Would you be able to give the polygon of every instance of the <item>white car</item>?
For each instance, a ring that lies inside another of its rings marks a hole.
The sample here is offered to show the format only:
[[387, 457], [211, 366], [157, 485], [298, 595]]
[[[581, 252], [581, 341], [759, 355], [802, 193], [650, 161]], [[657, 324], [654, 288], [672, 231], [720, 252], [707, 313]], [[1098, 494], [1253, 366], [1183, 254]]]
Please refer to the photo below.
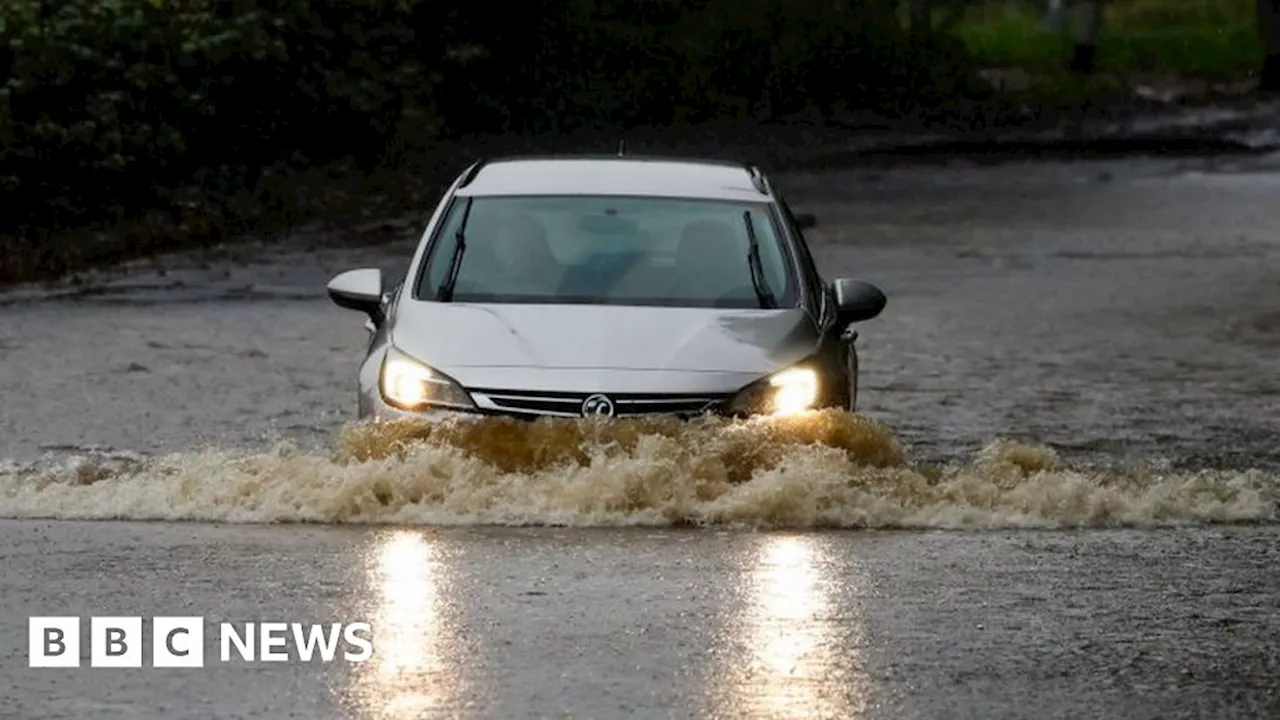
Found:
[[721, 161], [618, 156], [512, 157], [473, 164], [455, 180], [433, 214], [401, 284], [388, 290], [378, 269], [351, 270], [331, 280], [328, 290], [336, 304], [368, 314], [373, 335], [358, 378], [360, 418], [414, 417], [444, 412], [539, 417], [790, 413], [824, 406], [855, 408], [858, 365], [851, 324], [876, 317], [886, 305], [885, 295], [874, 286], [848, 279], [823, 280], [800, 234], [814, 219], [796, 217], [757, 167]]

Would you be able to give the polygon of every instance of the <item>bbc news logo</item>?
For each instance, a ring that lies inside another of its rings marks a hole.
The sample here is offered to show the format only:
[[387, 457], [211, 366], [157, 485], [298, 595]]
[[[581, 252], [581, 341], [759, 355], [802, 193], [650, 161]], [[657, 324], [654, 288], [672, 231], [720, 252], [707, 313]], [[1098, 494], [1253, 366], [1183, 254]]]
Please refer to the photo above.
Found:
[[[319, 624], [272, 622], [235, 624], [224, 622], [217, 625], [219, 662], [332, 662], [339, 657], [349, 662], [364, 662], [373, 655], [370, 624], [364, 622]], [[150, 625], [150, 666], [160, 668], [205, 667], [205, 621], [203, 617], [152, 617]], [[91, 617], [89, 624], [89, 667], [142, 667], [145, 643], [143, 617]], [[29, 617], [29, 668], [81, 667], [81, 618], [75, 616]]]

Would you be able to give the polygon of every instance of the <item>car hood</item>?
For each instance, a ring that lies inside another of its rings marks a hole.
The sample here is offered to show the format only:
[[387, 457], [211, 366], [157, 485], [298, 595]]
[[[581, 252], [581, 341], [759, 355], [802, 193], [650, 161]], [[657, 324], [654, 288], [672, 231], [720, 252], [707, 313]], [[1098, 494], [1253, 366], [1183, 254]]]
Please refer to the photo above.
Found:
[[815, 351], [819, 336], [810, 315], [802, 309], [761, 310], [583, 305], [490, 304], [422, 302], [407, 299], [398, 306], [390, 338], [395, 345], [421, 361], [450, 373], [458, 368], [520, 368], [706, 372], [763, 374], [803, 359]]

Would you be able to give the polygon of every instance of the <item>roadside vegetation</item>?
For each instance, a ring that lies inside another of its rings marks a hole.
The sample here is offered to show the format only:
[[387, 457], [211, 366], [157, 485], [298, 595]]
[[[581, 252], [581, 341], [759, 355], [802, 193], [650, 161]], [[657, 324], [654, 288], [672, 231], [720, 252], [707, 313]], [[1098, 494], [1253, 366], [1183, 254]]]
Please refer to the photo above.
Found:
[[[1263, 49], [1256, 22], [1256, 0], [1114, 0], [1105, 6], [1105, 20], [1099, 40], [1097, 73], [1130, 78], [1176, 76], [1224, 82], [1239, 81], [1256, 73], [1262, 65]], [[1072, 39], [1069, 33], [1053, 31], [1047, 23], [1046, 1], [1004, 0], [972, 3], [954, 29], [977, 64], [989, 67], [1017, 67], [1034, 74], [1059, 75], [1067, 68], [1072, 51]]]
[[[1046, 30], [1041, 3], [960, 1], [945, 20], [922, 29], [896, 0], [793, 0], [562, 0], [435, 2], [424, 0], [351, 0], [339, 4], [283, 0], [0, 0], [0, 282], [58, 277], [74, 270], [178, 246], [213, 245], [237, 232], [283, 229], [309, 219], [357, 213], [379, 198], [388, 209], [429, 206], [434, 192], [477, 152], [475, 137], [488, 134], [514, 149], [564, 148], [570, 135], [603, 145], [627, 127], [697, 127], [734, 131], [803, 119], [814, 125], [861, 122], [989, 126], [1011, 120], [1027, 102], [1057, 109], [1093, 102], [1133, 77], [1173, 74], [1223, 81], [1244, 78], [1262, 62], [1250, 0], [1114, 0], [1100, 44], [1098, 77], [1081, 79], [1064, 71], [1071, 40]], [[1019, 69], [1031, 79], [1022, 87], [1002, 87], [981, 73], [990, 68]]]
[[946, 5], [944, 28], [964, 45], [971, 61], [1002, 91], [1003, 100], [1033, 108], [1039, 116], [1052, 117], [1084, 112], [1113, 113], [1164, 103], [1210, 104], [1240, 100], [1253, 92], [1265, 55], [1257, 18], [1257, 0], [1109, 0], [1105, 3], [1093, 72], [1086, 74], [1070, 71], [1077, 31], [1084, 21], [1081, 4], [1067, 4], [1055, 20], [1048, 10], [1049, 0], [964, 0]]

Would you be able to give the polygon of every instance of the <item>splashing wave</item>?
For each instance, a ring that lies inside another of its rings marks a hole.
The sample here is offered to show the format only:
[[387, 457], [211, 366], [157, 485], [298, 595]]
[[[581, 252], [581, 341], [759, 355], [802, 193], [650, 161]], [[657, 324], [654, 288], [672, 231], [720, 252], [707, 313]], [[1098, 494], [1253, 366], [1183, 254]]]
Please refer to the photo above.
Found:
[[1159, 472], [1146, 468], [1117, 471], [1066, 467], [1051, 448], [997, 440], [968, 461], [944, 466], [912, 466], [888, 428], [869, 420], [835, 411], [753, 421], [648, 419], [619, 421], [565, 420], [363, 424], [345, 427], [331, 454], [305, 453], [285, 444], [263, 454], [216, 448], [148, 458], [126, 455], [79, 456], [52, 466], [0, 467], [0, 517], [18, 517], [274, 522], [548, 525], [734, 525], [758, 527], [923, 528], [1096, 527], [1276, 521], [1280, 479], [1259, 471]]

